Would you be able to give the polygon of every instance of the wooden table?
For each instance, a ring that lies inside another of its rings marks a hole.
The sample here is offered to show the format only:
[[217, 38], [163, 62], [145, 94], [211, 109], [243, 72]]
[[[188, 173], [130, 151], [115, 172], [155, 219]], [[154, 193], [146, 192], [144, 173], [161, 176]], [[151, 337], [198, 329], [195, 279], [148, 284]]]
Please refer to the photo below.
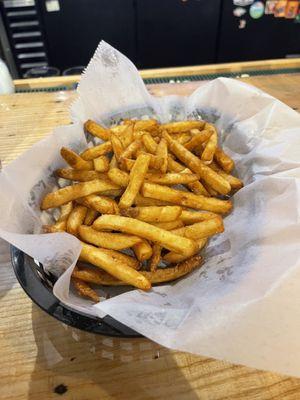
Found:
[[[1, 355], [0, 378], [0, 399], [10, 400], [25, 399], [31, 400], [44, 399], [109, 400], [137, 400], [167, 399], [194, 400], [249, 399], [253, 400], [276, 399], [300, 399], [300, 380], [184, 353], [168, 350], [146, 339], [129, 340], [103, 337], [90, 334], [65, 326], [47, 315], [31, 302], [20, 287], [15, 278], [10, 263], [7, 245], [0, 241], [0, 266], [1, 270], [0, 291], [0, 343]], [[39, 139], [50, 133], [55, 126], [69, 123], [68, 107], [74, 99], [75, 93], [71, 91], [66, 92], [17, 94], [9, 96], [0, 96], [0, 159], [5, 164], [17, 157]], [[243, 80], [260, 88], [275, 96], [295, 109], [300, 110], [300, 74], [279, 75], [247, 78]], [[153, 94], [160, 95], [173, 93], [187, 94], [192, 92], [202, 81], [184, 84], [154, 85], [148, 87]]]

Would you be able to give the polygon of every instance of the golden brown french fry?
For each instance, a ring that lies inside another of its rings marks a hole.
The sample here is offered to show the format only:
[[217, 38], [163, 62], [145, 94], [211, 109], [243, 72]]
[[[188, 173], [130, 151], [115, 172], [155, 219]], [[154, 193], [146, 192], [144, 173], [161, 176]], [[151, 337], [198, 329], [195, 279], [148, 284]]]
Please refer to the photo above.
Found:
[[108, 141], [87, 149], [80, 154], [81, 157], [85, 160], [93, 160], [112, 151], [112, 145], [111, 141]]
[[166, 173], [168, 164], [167, 155], [168, 157], [168, 148], [166, 140], [163, 138], [162, 138], [157, 146], [156, 152], [156, 156], [160, 159], [162, 160], [161, 167], [160, 165], [160, 170], [162, 173]]
[[191, 134], [188, 132], [182, 132], [180, 133], [179, 133], [172, 135], [173, 140], [174, 139], [183, 145], [188, 142], [189, 142], [191, 138]]
[[134, 131], [147, 131], [152, 132], [158, 129], [158, 122], [154, 119], [149, 119], [147, 120], [136, 120], [134, 123]]
[[143, 207], [146, 206], [160, 206], [173, 205], [172, 203], [161, 201], [157, 199], [148, 198], [144, 197], [139, 193], [138, 193], [135, 199], [134, 204], [137, 206]]
[[192, 240], [185, 238], [175, 235], [170, 232], [144, 222], [130, 218], [113, 215], [102, 215], [93, 223], [93, 228], [97, 230], [111, 229], [139, 236], [148, 240], [159, 243], [161, 246], [173, 251], [180, 253], [185, 253], [194, 248], [196, 244]]
[[76, 205], [72, 210], [67, 220], [67, 232], [75, 236], [77, 236], [79, 226], [82, 225], [87, 213], [87, 208], [83, 206], [79, 205]]
[[73, 151], [72, 150], [65, 147], [62, 147], [60, 152], [65, 161], [73, 168], [77, 170], [84, 170], [88, 171], [89, 170], [93, 170], [93, 163], [89, 161], [85, 161], [83, 158]]
[[129, 181], [128, 185], [119, 202], [119, 208], [127, 208], [132, 205], [137, 194], [138, 193], [143, 182], [149, 166], [150, 160], [150, 155], [146, 154], [141, 154], [137, 158], [129, 176]]
[[223, 221], [221, 216], [216, 216], [214, 218], [200, 222], [181, 228], [173, 230], [172, 233], [192, 239], [196, 240], [208, 237], [224, 231]]
[[55, 175], [62, 178], [81, 182], [89, 181], [97, 179], [103, 179], [104, 175], [104, 174], [94, 171], [89, 171], [75, 170], [68, 168], [64, 168], [62, 169], [58, 169], [55, 171]]
[[68, 203], [61, 206], [61, 213], [59, 219], [56, 221], [59, 222], [67, 220], [73, 208], [73, 203], [72, 201]]
[[141, 262], [148, 260], [151, 257], [152, 253], [152, 248], [148, 242], [149, 241], [143, 240], [141, 242], [134, 245], [133, 248], [135, 254], [137, 259]]
[[159, 223], [153, 222], [151, 222], [151, 224], [159, 228], [169, 231], [174, 229], [179, 228], [184, 226], [183, 222], [180, 220], [175, 220], [177, 221], [161, 222], [157, 222]]
[[188, 225], [203, 221], [214, 218], [218, 216], [218, 214], [211, 212], [200, 211], [182, 210], [182, 212], [180, 215], [180, 220], [182, 220], [185, 225]]
[[59, 221], [52, 225], [43, 225], [43, 231], [46, 233], [51, 233], [62, 232], [66, 231], [67, 223], [67, 221], [65, 220], [61, 221]]
[[112, 147], [114, 154], [115, 157], [117, 161], [119, 161], [122, 154], [124, 150], [121, 140], [115, 134], [111, 134], [111, 141]]
[[114, 190], [118, 190], [120, 188], [118, 186], [111, 182], [104, 180], [97, 179], [92, 181], [84, 182], [76, 184], [59, 189], [55, 192], [49, 193], [43, 198], [41, 205], [41, 209], [44, 210], [60, 206], [78, 198], [87, 196], [94, 193], [98, 193], [102, 192], [107, 193]]
[[163, 185], [169, 185], [171, 186], [181, 184], [187, 184], [192, 183], [198, 181], [198, 178], [196, 174], [189, 173], [185, 173], [181, 172], [183, 173], [169, 173], [165, 174], [153, 173], [149, 173], [147, 174], [145, 179], [150, 182], [155, 183], [157, 183]]
[[205, 183], [203, 184], [205, 188], [208, 192], [210, 196], [217, 197], [219, 195], [218, 192], [213, 189], [209, 184]]
[[179, 143], [172, 139], [170, 135], [169, 135], [164, 132], [163, 135], [167, 140], [170, 151], [174, 153], [188, 168], [198, 175], [204, 182], [206, 182], [214, 189], [219, 193], [224, 194], [224, 195], [229, 193], [231, 189], [230, 185], [225, 179], [221, 177], [214, 171], [206, 165], [196, 156]]
[[99, 213], [95, 210], [89, 208], [87, 211], [87, 213], [84, 221], [84, 225], [90, 226], [99, 215]]
[[157, 146], [158, 146], [157, 144], [153, 138], [150, 134], [146, 132], [142, 136], [142, 141], [147, 151], [152, 154], [156, 154]]
[[[145, 277], [147, 280], [153, 284], [161, 283], [175, 280], [183, 276], [200, 267], [202, 263], [202, 257], [199, 255], [197, 255], [176, 265], [175, 267], [165, 268], [159, 268], [155, 271], [139, 271], [141, 275]], [[84, 267], [84, 269], [80, 269], [73, 272], [74, 277], [77, 277], [87, 282], [93, 283], [101, 285], [110, 286], [126, 285], [127, 284], [115, 278], [108, 273], [104, 272], [104, 271], [92, 269], [91, 267]]]
[[156, 244], [154, 244], [153, 247], [153, 252], [150, 260], [149, 261], [149, 268], [152, 272], [156, 271], [161, 259], [161, 251], [162, 249], [160, 245]]
[[113, 182], [119, 186], [122, 187], [127, 187], [129, 183], [129, 174], [126, 172], [118, 168], [110, 168], [108, 172], [108, 176], [112, 182]]
[[95, 302], [99, 302], [100, 300], [100, 298], [96, 292], [84, 281], [73, 276], [72, 276], [71, 280], [77, 292], [80, 296], [89, 298], [90, 299]]
[[140, 262], [134, 258], [126, 254], [111, 249], [101, 248], [101, 251], [114, 258], [114, 260], [124, 264], [136, 270], [139, 270], [140, 268]]
[[196, 121], [190, 120], [192, 121], [184, 121], [174, 122], [160, 125], [160, 129], [161, 131], [165, 130], [169, 132], [170, 133], [177, 133], [190, 131], [192, 129], [200, 129], [204, 127], [205, 123], [204, 121]]
[[87, 207], [97, 211], [101, 213], [110, 214], [118, 214], [119, 210], [118, 205], [115, 200], [109, 197], [105, 196], [92, 194], [82, 198], [77, 199], [76, 202]]
[[122, 145], [123, 148], [125, 149], [131, 144], [134, 139], [134, 135], [133, 124], [130, 124], [132, 125], [128, 125], [122, 132], [120, 132], [118, 136], [121, 141]]
[[[163, 163], [163, 159], [155, 155], [148, 153], [143, 152], [145, 151], [139, 150], [138, 149], [137, 154], [136, 152], [137, 157], [142, 154], [147, 154], [150, 158], [149, 168], [151, 168], [159, 170], [161, 166]], [[130, 160], [128, 159], [127, 159], [125, 160]]]
[[169, 187], [146, 182], [142, 187], [141, 192], [143, 196], [164, 201], [175, 204], [199, 210], [203, 210], [212, 211], [218, 213], [226, 213], [230, 211], [232, 207], [231, 201], [227, 200], [222, 200], [203, 196], [175, 189]]
[[161, 207], [155, 206], [150, 206], [146, 207], [139, 207], [129, 208], [121, 211], [121, 215], [137, 219], [146, 222], [166, 222], [178, 220], [179, 215], [180, 216], [182, 209], [180, 206], [165, 206]]
[[[188, 258], [186, 255], [182, 255], [174, 252], [168, 252], [163, 258], [164, 261], [168, 263], [174, 264], [175, 263], [181, 262]], [[202, 238], [204, 239], [200, 239], [196, 240], [197, 246], [198, 246], [194, 254], [190, 255], [192, 256], [196, 254], [206, 245], [208, 240], [207, 238]]]
[[122, 159], [126, 158], [130, 158], [135, 154], [137, 150], [141, 148], [142, 144], [143, 143], [139, 140], [134, 140], [122, 153], [120, 157], [120, 162], [122, 162]]
[[118, 233], [102, 232], [97, 231], [90, 227], [82, 225], [80, 226], [78, 231], [81, 238], [86, 242], [96, 245], [96, 246], [114, 250], [122, 250], [133, 246], [138, 243], [142, 242], [142, 239], [136, 236]]
[[187, 150], [192, 151], [198, 146], [207, 141], [210, 137], [212, 133], [212, 131], [208, 130], [202, 130], [204, 131], [200, 131], [194, 136], [192, 136], [191, 140], [184, 144], [184, 146]]
[[101, 268], [116, 278], [128, 284], [144, 290], [148, 290], [151, 288], [151, 284], [148, 279], [144, 277], [141, 273], [135, 270], [131, 267], [119, 260], [115, 258], [113, 250], [110, 250], [111, 254], [108, 250], [98, 248], [87, 244], [81, 241], [82, 247], [80, 258], [83, 261], [88, 262], [96, 266]]
[[206, 163], [210, 164], [212, 161], [217, 147], [218, 141], [217, 131], [216, 131], [215, 127], [211, 124], [205, 124], [205, 129], [210, 130], [212, 133], [208, 141], [207, 141], [204, 149], [201, 156], [201, 160]]
[[94, 168], [96, 171], [100, 172], [104, 172], [108, 171], [109, 167], [109, 160], [107, 156], [103, 155], [99, 157], [98, 157], [93, 160]]
[[214, 157], [215, 160], [226, 173], [230, 173], [233, 170], [234, 166], [234, 162], [231, 158], [231, 157], [226, 154], [221, 148], [217, 147], [215, 152]]
[[101, 139], [105, 141], [110, 139], [110, 130], [103, 127], [95, 122], [91, 120], [89, 120], [85, 122], [84, 127], [85, 130], [92, 135]]
[[230, 183], [231, 187], [234, 191], [241, 189], [243, 186], [243, 182], [239, 179], [227, 173], [218, 166], [217, 165], [215, 162], [212, 162], [210, 166], [214, 171], [215, 171], [227, 181]]

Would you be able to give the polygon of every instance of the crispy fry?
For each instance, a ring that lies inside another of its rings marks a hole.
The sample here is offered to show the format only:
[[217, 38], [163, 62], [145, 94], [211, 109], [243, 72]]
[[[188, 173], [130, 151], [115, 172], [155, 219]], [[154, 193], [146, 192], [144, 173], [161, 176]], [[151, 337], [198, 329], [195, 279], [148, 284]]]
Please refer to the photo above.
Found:
[[116, 160], [119, 161], [122, 154], [124, 150], [121, 140], [114, 134], [111, 134], [111, 141], [112, 147]]
[[181, 228], [173, 230], [172, 233], [192, 239], [196, 240], [208, 237], [224, 231], [223, 221], [221, 216], [216, 216], [214, 218], [200, 222]]
[[112, 215], [103, 215], [94, 222], [93, 227], [95, 230], [111, 229], [132, 234], [161, 244], [161, 246], [173, 251], [180, 253], [185, 253], [191, 249], [194, 249], [195, 245], [193, 241], [186, 238], [180, 237], [169, 232], [144, 222], [130, 218]]
[[89, 208], [87, 211], [87, 213], [84, 221], [84, 225], [90, 226], [99, 215], [99, 213], [95, 210]]
[[76, 181], [83, 182], [89, 181], [97, 179], [103, 179], [104, 175], [104, 174], [94, 171], [89, 171], [75, 170], [67, 168], [63, 168], [65, 169], [58, 169], [55, 171], [55, 175], [62, 178]]
[[103, 155], [99, 157], [98, 157], [93, 160], [94, 168], [96, 171], [100, 172], [104, 172], [108, 171], [109, 167], [109, 160], [107, 156]]
[[161, 207], [153, 206], [149, 206], [147, 207], [139, 207], [129, 208], [121, 211], [121, 215], [129, 217], [138, 219], [145, 222], [166, 222], [173, 221], [177, 220], [181, 213], [182, 209], [178, 206], [165, 206]]
[[191, 134], [188, 132], [182, 132], [180, 133], [179, 133], [172, 135], [173, 140], [174, 139], [183, 145], [188, 142], [189, 142], [191, 138]]
[[137, 194], [138, 193], [146, 175], [150, 161], [150, 156], [147, 154], [142, 154], [137, 157], [135, 164], [130, 173], [129, 179], [129, 183], [119, 202], [119, 208], [127, 208], [132, 205]]
[[71, 280], [77, 292], [80, 296], [89, 298], [90, 299], [95, 302], [99, 302], [100, 300], [100, 298], [96, 292], [84, 281], [80, 279], [73, 276], [72, 276]]
[[152, 132], [158, 129], [158, 122], [154, 119], [149, 119], [147, 120], [136, 120], [134, 123], [134, 131], [147, 131]]
[[167, 133], [162, 133], [168, 142], [169, 148], [179, 159], [187, 165], [189, 169], [196, 173], [202, 180], [206, 182], [214, 189], [219, 193], [224, 194], [224, 195], [229, 193], [231, 189], [230, 185], [225, 179], [221, 177], [214, 171], [207, 166], [192, 153], [179, 143], [174, 140]]
[[[172, 264], [175, 263], [181, 262], [185, 260], [187, 258], [186, 255], [182, 255], [174, 252], [168, 252], [163, 258], [164, 261]], [[196, 255], [207, 243], [208, 239], [207, 238], [197, 239], [196, 242], [198, 247], [197, 248], [195, 251], [196, 252], [189, 257]]]
[[162, 206], [173, 205], [172, 203], [168, 202], [161, 201], [157, 199], [148, 198], [144, 197], [139, 193], [138, 193], [135, 199], [134, 204], [137, 206], [143, 207], [146, 206]]
[[234, 190], [238, 190], [242, 188], [243, 186], [243, 182], [239, 179], [229, 174], [224, 171], [219, 167], [217, 165], [215, 162], [212, 162], [210, 166], [215, 171], [227, 181], [228, 181], [231, 186], [232, 189]]
[[61, 213], [59, 219], [56, 221], [59, 222], [64, 221], [68, 219], [69, 215], [71, 212], [73, 208], [73, 203], [72, 201], [66, 204], [61, 206]]
[[161, 251], [162, 249], [160, 245], [156, 244], [154, 244], [153, 247], [153, 251], [151, 259], [149, 261], [149, 270], [153, 272], [157, 270], [157, 266], [159, 265], [161, 258]]
[[121, 250], [132, 247], [136, 244], [142, 242], [142, 239], [136, 236], [118, 233], [102, 232], [97, 231], [90, 227], [82, 225], [80, 226], [78, 231], [81, 238], [86, 242], [96, 245], [96, 246], [114, 250]]
[[48, 194], [42, 199], [41, 209], [44, 210], [62, 205], [67, 203], [70, 201], [78, 199], [78, 198], [87, 196], [94, 193], [101, 192], [107, 193], [108, 191], [119, 189], [119, 187], [113, 183], [106, 181], [97, 179], [92, 181], [84, 182], [65, 187], [58, 190], [54, 192]]
[[144, 183], [142, 187], [141, 192], [144, 197], [148, 197], [187, 207], [202, 210], [212, 211], [218, 213], [226, 213], [230, 211], [232, 207], [232, 203], [228, 200], [223, 200], [212, 198], [207, 197], [171, 188], [167, 186], [163, 186], [151, 183]]
[[84, 127], [85, 130], [92, 135], [101, 139], [105, 141], [110, 139], [110, 133], [109, 129], [106, 129], [99, 124], [91, 120], [89, 120], [85, 122]]
[[208, 192], [210, 196], [217, 197], [219, 195], [218, 192], [213, 189], [209, 184], [205, 183], [206, 184], [203, 184], [205, 188]]
[[168, 164], [167, 158], [168, 154], [168, 148], [166, 140], [163, 138], [162, 138], [157, 146], [156, 152], [156, 156], [160, 159], [162, 160], [161, 167], [160, 165], [160, 170], [162, 173], [166, 173]]
[[[159, 170], [160, 169], [162, 164], [163, 164], [163, 160], [162, 158], [155, 155], [148, 153], [143, 152], [145, 151], [139, 150], [138, 150], [136, 154], [137, 154], [137, 157], [142, 154], [147, 154], [150, 158], [149, 169], [151, 166], [151, 168]], [[127, 158], [126, 160], [128, 160]], [[128, 166], [129, 168], [129, 165]]]
[[140, 268], [140, 262], [134, 258], [128, 255], [118, 251], [116, 251], [112, 249], [101, 248], [101, 251], [114, 258], [114, 260], [124, 264], [136, 270], [139, 270]]
[[183, 210], [182, 209], [182, 213], [180, 215], [180, 220], [182, 220], [186, 226], [187, 225], [188, 225], [203, 221], [217, 217], [219, 215], [212, 212], [199, 211]]
[[73, 209], [70, 214], [67, 221], [67, 232], [75, 236], [77, 236], [79, 226], [82, 225], [87, 213], [87, 208], [83, 206], [79, 205], [78, 205], [73, 208]]
[[233, 170], [234, 166], [234, 162], [221, 148], [217, 147], [215, 152], [214, 157], [215, 160], [226, 173], [230, 173]]
[[142, 240], [141, 242], [134, 245], [133, 248], [135, 254], [137, 259], [141, 262], [148, 260], [151, 257], [152, 253], [152, 248], [148, 242], [147, 240]]
[[82, 247], [80, 258], [83, 261], [89, 262], [94, 265], [101, 268], [116, 278], [128, 284], [144, 290], [148, 290], [151, 288], [151, 284], [147, 278], [146, 278], [140, 273], [118, 259], [114, 257], [114, 250], [106, 250], [95, 247], [82, 242], [81, 241]]
[[212, 124], [205, 124], [205, 129], [209, 129], [212, 133], [209, 139], [206, 144], [201, 156], [201, 160], [209, 164], [212, 162], [217, 146], [218, 140], [217, 132], [215, 128]]
[[111, 168], [108, 172], [108, 176], [111, 180], [113, 182], [119, 186], [122, 187], [127, 187], [129, 183], [129, 174], [126, 172], [118, 168]]
[[126, 158], [130, 158], [135, 154], [137, 150], [141, 148], [142, 144], [143, 143], [139, 140], [135, 140], [123, 151], [120, 157], [120, 162], [122, 162], [122, 159]]
[[169, 132], [167, 133], [177, 133], [190, 131], [192, 129], [200, 129], [204, 127], [205, 123], [204, 121], [194, 121], [190, 120], [192, 121], [184, 121], [174, 122], [160, 125], [160, 131], [165, 130]]
[[184, 144], [184, 146], [187, 150], [192, 151], [198, 146], [207, 141], [210, 137], [212, 133], [212, 131], [208, 130], [204, 130], [202, 131], [198, 131], [199, 133], [195, 134], [197, 135], [192, 136], [191, 140]]
[[119, 212], [118, 203], [117, 205], [116, 201], [109, 197], [100, 195], [96, 195], [92, 194], [82, 198], [77, 199], [76, 202], [94, 210], [98, 211], [99, 213], [112, 214], [118, 214]]
[[[202, 263], [202, 256], [197, 255], [176, 265], [175, 267], [167, 268], [159, 268], [155, 271], [140, 271], [140, 274], [153, 284], [161, 283], [175, 280], [183, 276], [200, 267]], [[84, 268], [73, 272], [74, 277], [77, 277], [88, 282], [108, 286], [112, 286], [125, 285], [127, 284], [117, 279], [105, 272], [100, 270], [96, 270], [89, 267]]]
[[108, 141], [87, 149], [79, 155], [85, 160], [93, 160], [112, 151], [112, 143], [109, 141]]
[[183, 227], [184, 225], [182, 221], [178, 219], [178, 220], [166, 222], [162, 222], [154, 223], [156, 222], [151, 222], [151, 224], [156, 226], [156, 227], [169, 231], [178, 228]]
[[129, 125], [123, 131], [119, 133], [119, 139], [120, 139], [124, 149], [125, 149], [133, 142], [134, 138], [133, 124]]
[[43, 231], [46, 233], [51, 233], [62, 232], [66, 231], [67, 221], [65, 220], [61, 221], [59, 221], [52, 225], [43, 225]]
[[181, 172], [183, 173], [169, 173], [165, 174], [153, 173], [148, 173], [146, 176], [146, 180], [150, 182], [157, 183], [163, 185], [169, 185], [171, 186], [181, 184], [189, 184], [198, 181], [198, 178], [196, 174], [189, 173], [185, 173]]
[[89, 161], [85, 161], [83, 158], [73, 151], [72, 150], [65, 147], [62, 147], [60, 152], [65, 161], [73, 168], [77, 170], [87, 170], [85, 171], [93, 170], [93, 163]]
[[157, 146], [157, 144], [153, 138], [150, 134], [146, 132], [142, 136], [142, 141], [147, 151], [152, 154], [156, 154], [158, 144]]

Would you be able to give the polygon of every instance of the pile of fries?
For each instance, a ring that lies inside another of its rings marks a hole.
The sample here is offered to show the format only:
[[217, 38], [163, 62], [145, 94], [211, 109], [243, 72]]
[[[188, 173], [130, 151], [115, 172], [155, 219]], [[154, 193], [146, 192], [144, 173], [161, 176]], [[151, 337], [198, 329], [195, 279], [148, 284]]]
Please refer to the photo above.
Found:
[[75, 268], [72, 277], [73, 284], [79, 294], [97, 302], [100, 298], [91, 285], [127, 285], [148, 291], [153, 284], [174, 280], [185, 275], [201, 265], [202, 259], [199, 252], [206, 244], [209, 237], [224, 230], [222, 215], [231, 211], [232, 203], [227, 197], [243, 186], [242, 181], [230, 174], [234, 167], [234, 162], [218, 145], [218, 137], [216, 129], [213, 125], [204, 121], [184, 121], [160, 124], [154, 119], [144, 120], [125, 120], [119, 125], [107, 129], [90, 120], [85, 123], [85, 131], [104, 142], [78, 154], [67, 148], [61, 148], [61, 155], [70, 167], [57, 170], [55, 176], [70, 180], [70, 185], [46, 195], [41, 204], [42, 210], [60, 207], [60, 215], [55, 224], [44, 226], [46, 233], [66, 231], [81, 240], [82, 247], [80, 261]]

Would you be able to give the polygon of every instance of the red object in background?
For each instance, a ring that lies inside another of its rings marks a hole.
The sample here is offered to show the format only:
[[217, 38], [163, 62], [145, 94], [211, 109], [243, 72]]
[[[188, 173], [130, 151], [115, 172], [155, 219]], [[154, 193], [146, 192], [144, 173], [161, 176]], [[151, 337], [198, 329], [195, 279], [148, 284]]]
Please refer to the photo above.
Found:
[[287, 2], [286, 0], [284, 1], [278, 1], [276, 5], [275, 4], [274, 12], [274, 16], [277, 17], [285, 17], [285, 10], [287, 6]]
[[296, 18], [298, 13], [299, 6], [299, 2], [297, 1], [289, 1], [287, 4], [285, 11], [285, 18], [292, 19]]

